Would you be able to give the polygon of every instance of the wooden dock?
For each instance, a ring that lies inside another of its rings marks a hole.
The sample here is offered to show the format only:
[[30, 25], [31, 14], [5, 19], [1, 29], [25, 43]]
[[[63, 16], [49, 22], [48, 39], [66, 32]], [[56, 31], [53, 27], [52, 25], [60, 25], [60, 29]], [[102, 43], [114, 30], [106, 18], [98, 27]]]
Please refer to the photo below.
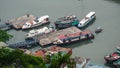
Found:
[[14, 48], [28, 48], [32, 46], [33, 45], [37, 44], [38, 42], [38, 40], [33, 39], [30, 39], [26, 40], [18, 42], [11, 44], [8, 45], [9, 47]]
[[33, 21], [35, 18], [33, 15], [29, 14], [22, 16], [18, 18], [13, 19], [6, 22], [6, 24], [10, 24], [16, 29], [20, 29], [23, 25], [25, 23], [28, 21]]
[[6, 31], [10, 29], [11, 29], [11, 25], [2, 24], [1, 26], [0, 24], [0, 30], [5, 30]]
[[60, 35], [64, 35], [71, 34], [78, 32], [81, 32], [81, 30], [76, 27], [72, 27], [68, 28], [57, 31], [51, 33], [38, 36], [33, 37], [38, 40], [39, 40], [39, 44], [42, 46], [48, 45], [53, 43], [53, 42], [58, 40], [58, 36]]

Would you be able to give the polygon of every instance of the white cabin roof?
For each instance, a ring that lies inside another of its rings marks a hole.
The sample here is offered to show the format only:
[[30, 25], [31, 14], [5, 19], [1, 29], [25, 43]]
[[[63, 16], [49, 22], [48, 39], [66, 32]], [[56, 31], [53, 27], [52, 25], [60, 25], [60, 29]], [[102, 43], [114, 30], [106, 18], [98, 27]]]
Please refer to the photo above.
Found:
[[45, 19], [50, 17], [47, 15], [43, 15], [45, 16], [41, 16], [38, 20], [40, 21], [38, 22], [41, 22]]
[[90, 12], [88, 12], [90, 13], [85, 16], [90, 18], [93, 14], [94, 14], [96, 13], [92, 11]]

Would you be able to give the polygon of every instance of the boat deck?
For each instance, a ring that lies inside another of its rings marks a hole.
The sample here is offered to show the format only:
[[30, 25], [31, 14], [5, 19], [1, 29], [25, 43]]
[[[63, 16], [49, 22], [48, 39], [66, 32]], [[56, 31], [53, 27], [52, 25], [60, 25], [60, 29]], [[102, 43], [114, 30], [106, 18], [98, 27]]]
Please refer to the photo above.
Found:
[[32, 15], [27, 15], [29, 14], [22, 16], [18, 18], [13, 19], [6, 22], [7, 24], [11, 24], [15, 29], [20, 29], [23, 25], [25, 23], [28, 21], [32, 21], [36, 18]]
[[39, 40], [39, 44], [42, 46], [49, 45], [47, 44], [51, 44], [55, 41], [58, 40], [58, 36], [63, 35], [72, 34], [77, 32], [81, 32], [81, 30], [76, 27], [72, 27], [68, 28], [57, 31], [51, 33], [38, 36], [33, 37], [38, 40]]

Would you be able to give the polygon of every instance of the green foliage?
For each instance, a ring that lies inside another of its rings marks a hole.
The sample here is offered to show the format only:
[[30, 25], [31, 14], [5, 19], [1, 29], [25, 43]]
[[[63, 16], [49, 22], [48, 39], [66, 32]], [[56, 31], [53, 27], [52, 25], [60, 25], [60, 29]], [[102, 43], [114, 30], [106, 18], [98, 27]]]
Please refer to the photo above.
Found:
[[11, 38], [12, 38], [12, 35], [8, 34], [6, 31], [0, 30], [0, 41], [1, 41], [5, 42]]
[[70, 55], [61, 53], [62, 52], [55, 54], [51, 55], [53, 56], [48, 55], [46, 56], [46, 60], [42, 60], [44, 59], [41, 57], [37, 57], [30, 55], [24, 54], [23, 51], [22, 51], [18, 49], [12, 50], [5, 48], [0, 48], [0, 67], [7, 68], [11, 67], [12, 68], [13, 67], [18, 68], [16, 67], [29, 68], [60, 68], [64, 63], [68, 65], [66, 66], [69, 68], [74, 68], [75, 63], [72, 61], [71, 62]]
[[53, 56], [47, 55], [46, 59], [47, 57], [47, 61], [50, 63], [46, 63], [50, 65], [49, 66], [48, 68], [60, 68], [63, 63], [69, 64], [69, 67], [68, 68], [72, 67], [71, 63], [72, 64], [70, 61], [71, 59], [70, 60], [70, 55], [66, 53], [67, 54], [62, 54], [62, 52], [60, 52], [56, 54], [51, 55]]
[[18, 67], [22, 66], [22, 68], [47, 68], [45, 66], [45, 62], [44, 61], [41, 57], [37, 57], [25, 54], [20, 50], [16, 49], [17, 50], [12, 50], [4, 48], [0, 48], [0, 67], [5, 67], [5, 68], [10, 65], [15, 65], [13, 66]]

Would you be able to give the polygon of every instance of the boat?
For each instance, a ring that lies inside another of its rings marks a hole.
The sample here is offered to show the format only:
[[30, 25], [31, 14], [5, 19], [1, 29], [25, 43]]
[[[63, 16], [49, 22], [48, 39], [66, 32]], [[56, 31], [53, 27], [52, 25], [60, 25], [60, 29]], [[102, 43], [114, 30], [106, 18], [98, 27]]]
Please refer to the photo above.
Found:
[[107, 63], [113, 63], [113, 62], [118, 60], [119, 58], [120, 60], [120, 54], [116, 52], [113, 53], [109, 55], [107, 55], [103, 58], [105, 59]]
[[79, 22], [79, 21], [75, 15], [68, 15], [70, 16], [66, 16], [56, 19], [58, 20], [54, 22], [55, 26], [60, 29], [67, 28], [73, 26], [77, 26]]
[[52, 32], [54, 32], [54, 29], [52, 28], [44, 27], [40, 29], [35, 29], [37, 30], [34, 29], [30, 31], [28, 31], [30, 32], [25, 34], [26, 38], [31, 38], [37, 35], [41, 35], [46, 34]]
[[81, 28], [85, 26], [89, 23], [94, 19], [96, 18], [95, 12], [92, 11], [88, 13], [85, 18], [84, 18], [79, 22], [78, 27]]
[[101, 27], [97, 27], [97, 30], [96, 28], [95, 33], [99, 33], [102, 32], [102, 28]]
[[90, 32], [92, 31], [86, 30], [85, 31], [77, 32], [72, 34], [60, 35], [59, 35], [57, 40], [52, 42], [54, 43], [52, 44], [58, 45], [70, 43], [78, 41], [82, 41], [90, 39], [93, 39], [94, 37], [94, 35]]
[[107, 63], [112, 63], [120, 59], [120, 46], [117, 46], [117, 47], [116, 51], [112, 53], [105, 56], [104, 55], [104, 59], [105, 59]]
[[114, 66], [116, 66], [116, 68], [120, 68], [120, 59], [114, 62], [113, 63]]
[[48, 15], [44, 15], [44, 16], [39, 17], [41, 18], [36, 17], [36, 19], [32, 21], [29, 21], [24, 24], [23, 23], [22, 29], [26, 29], [38, 26], [51, 22], [49, 20], [49, 16]]

